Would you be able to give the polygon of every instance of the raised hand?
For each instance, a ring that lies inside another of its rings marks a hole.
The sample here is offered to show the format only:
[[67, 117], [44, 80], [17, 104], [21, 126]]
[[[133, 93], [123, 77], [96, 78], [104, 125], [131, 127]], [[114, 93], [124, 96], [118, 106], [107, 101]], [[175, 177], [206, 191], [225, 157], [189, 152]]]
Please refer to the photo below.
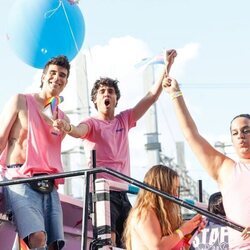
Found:
[[245, 240], [250, 237], [250, 227], [246, 227], [243, 232], [242, 231], [241, 237]]
[[68, 122], [63, 119], [57, 119], [53, 121], [53, 126], [56, 130], [64, 132], [68, 130], [67, 129], [70, 125], [69, 126]]
[[170, 94], [174, 93], [175, 92], [179, 92], [180, 90], [178, 82], [177, 83], [176, 79], [169, 77], [164, 77], [163, 81], [162, 82], [162, 87]]
[[176, 50], [172, 49], [171, 50], [167, 50], [166, 53], [166, 76], [168, 76], [170, 72], [172, 66], [174, 62], [175, 56], [176, 58], [177, 54]]
[[190, 234], [193, 230], [197, 228], [198, 229], [199, 227], [199, 231], [200, 230], [204, 228], [204, 223], [201, 215], [200, 214], [196, 214], [198, 215], [195, 215], [192, 219], [185, 222], [183, 224], [180, 228], [180, 229], [183, 233], [185, 235]]

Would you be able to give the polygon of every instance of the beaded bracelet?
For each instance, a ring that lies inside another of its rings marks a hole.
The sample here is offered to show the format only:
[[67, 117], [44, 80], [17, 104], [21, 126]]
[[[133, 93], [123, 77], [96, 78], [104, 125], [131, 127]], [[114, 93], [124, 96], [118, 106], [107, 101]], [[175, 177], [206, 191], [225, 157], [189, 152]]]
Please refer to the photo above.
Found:
[[180, 239], [184, 238], [184, 234], [183, 233], [180, 229], [178, 229], [174, 231], [178, 234], [178, 235]]
[[171, 97], [173, 101], [174, 99], [183, 95], [181, 91], [178, 91], [171, 93]]

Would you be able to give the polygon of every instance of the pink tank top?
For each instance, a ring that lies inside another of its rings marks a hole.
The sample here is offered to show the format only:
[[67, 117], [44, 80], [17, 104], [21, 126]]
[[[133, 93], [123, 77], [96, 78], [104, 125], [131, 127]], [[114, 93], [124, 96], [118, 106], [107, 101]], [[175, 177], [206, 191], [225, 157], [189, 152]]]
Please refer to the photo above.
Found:
[[[21, 168], [6, 168], [7, 146], [2, 153], [0, 157], [0, 163], [4, 170], [4, 175], [7, 179], [22, 178], [32, 177], [35, 174], [39, 174], [43, 173], [52, 174], [63, 172], [62, 164], [61, 159], [61, 144], [63, 137], [61, 133], [55, 135], [51, 133], [52, 129], [41, 116], [34, 98], [31, 94], [26, 94], [27, 107], [28, 117], [28, 132], [27, 139], [26, 160]], [[64, 183], [64, 179], [56, 179], [55, 182], [56, 185]], [[58, 110], [58, 117], [63, 119], [64, 115], [62, 111]]]
[[[225, 185], [221, 187], [221, 191], [223, 196], [223, 203], [226, 213], [228, 219], [244, 227], [250, 226], [250, 190], [249, 186], [250, 178], [250, 165], [243, 163], [239, 162], [235, 164], [233, 173], [231, 178], [229, 182]], [[250, 238], [245, 240], [241, 237], [241, 233], [233, 229], [229, 228], [229, 245], [230, 249], [250, 249]]]

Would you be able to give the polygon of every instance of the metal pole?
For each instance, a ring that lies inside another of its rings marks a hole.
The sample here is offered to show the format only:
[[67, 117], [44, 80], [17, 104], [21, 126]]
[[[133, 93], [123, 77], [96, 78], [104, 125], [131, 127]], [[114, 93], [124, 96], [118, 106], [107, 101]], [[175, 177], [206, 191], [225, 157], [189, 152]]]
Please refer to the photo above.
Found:
[[[163, 192], [151, 186], [136, 180], [132, 178], [122, 174], [112, 169], [106, 168], [105, 171], [106, 172], [110, 174], [128, 182], [139, 187], [148, 191], [150, 191], [160, 196], [178, 204], [178, 205], [182, 206], [206, 216], [206, 217], [211, 218], [218, 222], [222, 224], [230, 227], [238, 231], [242, 232], [244, 229], [244, 227], [235, 223], [231, 222], [220, 216], [190, 204], [176, 197], [172, 196], [165, 192]], [[102, 168], [98, 169], [101, 170], [101, 169]]]
[[[93, 211], [92, 211], [94, 216], [93, 231], [93, 238], [96, 239], [97, 239], [97, 223], [96, 219], [97, 221], [96, 210], [96, 189], [95, 185], [96, 177], [96, 173], [93, 173], [93, 177], [92, 186], [93, 190], [92, 195], [92, 201]], [[96, 150], [92, 150], [92, 168], [95, 169], [96, 169]], [[93, 203], [93, 198], [95, 199]]]
[[81, 244], [82, 245], [81, 249], [83, 250], [87, 250], [87, 240], [88, 222], [88, 211], [89, 193], [89, 182], [90, 176], [88, 172], [87, 171], [85, 178], [85, 187], [84, 192], [85, 190], [84, 196], [83, 203], [84, 201], [83, 207], [83, 211], [82, 215], [83, 223], [82, 233]]
[[[82, 175], [86, 174], [87, 182], [85, 186], [89, 185], [89, 175], [95, 173], [105, 172], [116, 177], [121, 179], [138, 187], [154, 193], [180, 205], [189, 209], [197, 212], [210, 218], [234, 229], [241, 232], [244, 230], [244, 227], [235, 223], [229, 221], [222, 217], [193, 205], [192, 205], [185, 201], [161, 191], [144, 183], [120, 173], [112, 169], [103, 167], [101, 168], [80, 170], [62, 173], [50, 175], [38, 176], [30, 178], [18, 179], [6, 181], [0, 181], [0, 187], [2, 186], [13, 185], [22, 183], [26, 183], [39, 180], [53, 179], [60, 178], [76, 176]], [[85, 210], [87, 209], [85, 202]], [[88, 199], [88, 197], [85, 198]]]
[[15, 185], [17, 184], [28, 183], [41, 180], [46, 180], [62, 178], [79, 176], [84, 175], [87, 173], [91, 174], [96, 171], [89, 169], [81, 169], [83, 170], [70, 171], [61, 173], [53, 174], [48, 174], [25, 178], [15, 179], [10, 180], [0, 181], [0, 187], [3, 186]]
[[199, 190], [198, 188], [199, 192], [199, 202], [203, 202], [203, 197], [202, 184], [202, 180], [198, 180], [198, 186]]

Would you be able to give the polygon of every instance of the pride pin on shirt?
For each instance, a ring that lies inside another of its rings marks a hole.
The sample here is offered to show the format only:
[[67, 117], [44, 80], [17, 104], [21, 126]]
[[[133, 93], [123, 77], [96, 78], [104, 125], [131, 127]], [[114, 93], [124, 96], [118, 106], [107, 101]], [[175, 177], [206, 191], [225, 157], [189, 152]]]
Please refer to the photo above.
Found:
[[56, 112], [58, 105], [64, 101], [64, 100], [63, 96], [55, 96], [53, 97], [52, 97], [46, 100], [44, 105], [44, 109], [43, 113], [49, 117], [51, 119], [53, 119], [54, 116], [52, 115], [56, 114]]

